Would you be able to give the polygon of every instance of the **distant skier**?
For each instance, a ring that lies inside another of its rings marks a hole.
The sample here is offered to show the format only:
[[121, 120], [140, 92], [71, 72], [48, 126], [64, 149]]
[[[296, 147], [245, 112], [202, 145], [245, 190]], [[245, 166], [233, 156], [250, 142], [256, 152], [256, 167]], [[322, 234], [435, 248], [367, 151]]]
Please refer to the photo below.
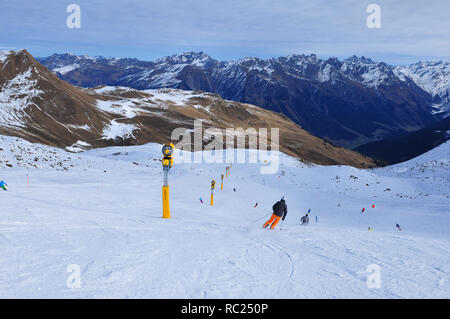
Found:
[[396, 228], [400, 231], [401, 231], [400, 225], [398, 224], [396, 224]]
[[270, 229], [274, 229], [279, 222], [281, 220], [279, 219], [284, 220], [287, 214], [287, 206], [285, 201], [284, 196], [283, 196], [280, 201], [276, 202], [273, 206], [273, 213], [271, 217], [263, 226], [263, 228], [265, 228], [270, 225]]
[[365, 212], [365, 208], [362, 208], [361, 214], [363, 214]]
[[233, 188], [234, 192], [236, 192], [236, 188]]
[[203, 201], [201, 197], [199, 199], [202, 204], [203, 204]]
[[255, 203], [254, 207], [255, 209], [258, 205], [258, 202], [256, 202], [256, 205]]
[[309, 215], [307, 214], [309, 214], [308, 212], [305, 216], [301, 217], [301, 225], [308, 225], [309, 223]]
[[1, 188], [5, 191], [7, 191], [7, 187], [6, 189], [7, 184], [7, 182], [6, 184], [3, 180], [1, 181], [0, 182], [0, 188]]

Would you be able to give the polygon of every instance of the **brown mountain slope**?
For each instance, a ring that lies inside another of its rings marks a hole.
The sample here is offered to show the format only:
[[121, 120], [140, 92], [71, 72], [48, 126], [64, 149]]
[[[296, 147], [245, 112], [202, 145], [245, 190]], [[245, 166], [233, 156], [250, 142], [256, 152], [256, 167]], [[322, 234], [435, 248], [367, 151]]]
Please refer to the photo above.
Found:
[[0, 53], [0, 134], [18, 136], [33, 142], [38, 142], [71, 150], [112, 145], [142, 144], [149, 142], [163, 143], [169, 140], [173, 130], [180, 127], [192, 129], [194, 120], [203, 119], [203, 128], [216, 127], [220, 129], [233, 128], [268, 128], [280, 128], [280, 150], [307, 162], [326, 165], [341, 164], [359, 167], [371, 167], [376, 164], [371, 159], [349, 150], [331, 145], [323, 140], [313, 136], [282, 115], [252, 105], [224, 100], [216, 94], [168, 89], [140, 91], [122, 87], [100, 87], [92, 89], [84, 89], [73, 86], [61, 80], [41, 65], [25, 50]]
[[[59, 79], [36, 61], [25, 49], [21, 51], [12, 51], [4, 61], [0, 63], [0, 133], [14, 135], [36, 142], [57, 146], [65, 146], [73, 144], [73, 140], [92, 140], [98, 138], [97, 132], [101, 132], [103, 126], [102, 121], [108, 118], [108, 114], [100, 114], [94, 106], [95, 99], [77, 88]], [[88, 125], [88, 130], [78, 128], [77, 126]]]

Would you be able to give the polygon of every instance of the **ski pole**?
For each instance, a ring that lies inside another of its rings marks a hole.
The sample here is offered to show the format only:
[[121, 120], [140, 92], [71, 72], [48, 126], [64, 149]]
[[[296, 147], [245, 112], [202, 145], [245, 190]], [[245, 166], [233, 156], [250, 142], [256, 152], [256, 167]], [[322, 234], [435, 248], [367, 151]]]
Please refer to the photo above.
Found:
[[284, 220], [282, 220], [280, 227], [280, 232], [282, 229], [282, 227], [284, 223]]
[[254, 223], [266, 217], [272, 213], [269, 213], [267, 214], [262, 217], [257, 219], [258, 220], [253, 221], [253, 223]]

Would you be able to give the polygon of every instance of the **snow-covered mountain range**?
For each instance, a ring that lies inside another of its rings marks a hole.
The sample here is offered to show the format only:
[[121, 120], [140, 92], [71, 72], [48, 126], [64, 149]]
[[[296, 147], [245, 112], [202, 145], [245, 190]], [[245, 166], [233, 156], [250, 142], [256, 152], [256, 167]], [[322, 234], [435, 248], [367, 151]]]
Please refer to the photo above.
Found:
[[185, 52], [151, 61], [142, 61], [135, 59], [76, 56], [71, 54], [56, 54], [38, 60], [64, 80], [81, 87], [91, 87], [99, 85], [118, 85], [141, 89], [161, 88], [168, 87], [217, 93], [227, 99], [250, 103], [283, 113], [312, 133], [348, 147], [354, 147], [388, 137], [392, 137], [423, 128], [445, 115], [448, 110], [448, 63], [429, 63], [404, 67], [397, 67], [363, 57], [354, 56], [342, 61], [336, 58], [322, 59], [313, 54], [307, 55], [299, 54], [270, 59], [246, 58], [234, 61], [217, 61], [203, 52]]
[[[0, 134], [17, 136], [32, 141], [65, 148], [72, 151], [115, 145], [141, 144], [151, 142], [165, 143], [171, 139], [172, 132], [177, 128], [193, 129], [195, 120], [203, 120], [203, 131], [210, 127], [222, 129], [233, 128], [241, 128], [245, 130], [250, 127], [255, 129], [264, 128], [270, 132], [271, 128], [278, 128], [280, 136], [280, 150], [305, 161], [321, 164], [344, 164], [360, 167], [374, 166], [374, 161], [355, 152], [334, 146], [319, 138], [313, 136], [287, 118], [277, 113], [252, 105], [222, 99], [219, 95], [205, 92], [174, 89], [160, 89], [138, 90], [127, 87], [118, 87], [102, 86], [88, 89], [74, 86], [62, 80], [39, 63], [25, 50], [2, 52], [0, 63]], [[202, 142], [205, 146], [209, 141], [205, 138]]]
[[448, 116], [450, 112], [450, 61], [444, 61], [431, 62], [420, 62], [412, 64], [408, 66], [398, 66], [394, 68], [394, 72], [401, 80], [406, 81], [410, 79], [424, 90], [432, 95], [434, 112], [443, 116]]

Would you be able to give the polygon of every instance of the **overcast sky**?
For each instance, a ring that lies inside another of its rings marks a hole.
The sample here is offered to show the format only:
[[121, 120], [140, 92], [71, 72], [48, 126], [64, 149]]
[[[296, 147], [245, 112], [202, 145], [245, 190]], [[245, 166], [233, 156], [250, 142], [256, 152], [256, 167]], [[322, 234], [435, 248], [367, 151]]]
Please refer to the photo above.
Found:
[[[395, 64], [405, 64], [423, 60], [450, 60], [450, 0], [341, 0], [337, 1], [319, 0], [117, 0], [0, 0], [0, 49], [25, 48], [35, 56], [45, 56], [54, 53], [71, 52], [75, 54], [86, 54], [91, 56], [132, 57], [149, 60], [183, 51], [205, 51], [214, 58], [222, 60], [241, 58], [249, 56], [265, 58], [297, 53], [315, 53], [324, 58], [332, 56], [343, 58], [353, 55], [362, 55]], [[369, 29], [365, 23], [369, 15], [366, 11], [367, 6], [374, 3], [381, 7], [381, 29]], [[66, 22], [68, 15], [66, 7], [73, 2], [81, 7], [81, 28], [68, 29]]]

